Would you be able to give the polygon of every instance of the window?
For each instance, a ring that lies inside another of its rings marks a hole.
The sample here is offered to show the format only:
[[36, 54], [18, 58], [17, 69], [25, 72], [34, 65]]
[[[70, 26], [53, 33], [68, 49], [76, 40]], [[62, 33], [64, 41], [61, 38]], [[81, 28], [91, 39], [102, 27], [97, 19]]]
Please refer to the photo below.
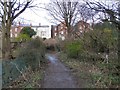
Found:
[[10, 37], [12, 37], [12, 33], [11, 32]]
[[15, 37], [17, 37], [17, 33], [15, 33]]
[[55, 37], [57, 34], [58, 33], [55, 33]]
[[17, 32], [17, 28], [15, 28], [15, 32]]
[[80, 29], [82, 29], [81, 25], [79, 28]]
[[61, 34], [64, 34], [63, 30], [62, 32], [61, 30]]
[[41, 36], [45, 36], [46, 35], [46, 31], [41, 31]]
[[66, 37], [62, 36], [62, 40], [65, 40], [65, 38]]
[[55, 32], [57, 29], [58, 28], [55, 28]]
[[83, 31], [80, 31], [81, 34]]

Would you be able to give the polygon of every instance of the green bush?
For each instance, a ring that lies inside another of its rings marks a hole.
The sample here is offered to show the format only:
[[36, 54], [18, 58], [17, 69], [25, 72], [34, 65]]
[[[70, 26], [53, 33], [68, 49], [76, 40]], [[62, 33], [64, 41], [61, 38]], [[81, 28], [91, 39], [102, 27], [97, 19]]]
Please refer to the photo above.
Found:
[[16, 39], [16, 41], [21, 42], [29, 41], [31, 38], [26, 34], [20, 34]]
[[25, 43], [27, 44], [23, 46], [19, 53], [18, 57], [16, 58], [21, 58], [21, 60], [24, 60], [26, 64], [26, 66], [31, 66], [31, 68], [35, 69], [36, 68], [41, 65], [39, 64], [42, 62], [46, 62], [45, 59], [45, 47], [43, 46], [45, 46], [42, 42], [40, 38], [39, 39], [38, 37], [34, 39], [29, 42]]
[[30, 27], [24, 27], [21, 31], [20, 33], [22, 34], [26, 34], [27, 35], [31, 38], [32, 36], [36, 35], [36, 32], [34, 31], [35, 30]]
[[69, 57], [74, 58], [78, 58], [80, 54], [83, 50], [83, 47], [81, 42], [79, 41], [74, 41], [66, 43], [66, 52]]

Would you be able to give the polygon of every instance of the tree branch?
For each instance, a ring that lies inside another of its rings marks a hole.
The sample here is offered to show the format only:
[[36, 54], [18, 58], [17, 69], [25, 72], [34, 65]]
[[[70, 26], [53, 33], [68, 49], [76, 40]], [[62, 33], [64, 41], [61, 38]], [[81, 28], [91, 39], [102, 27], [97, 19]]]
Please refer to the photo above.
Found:
[[30, 3], [31, 2], [27, 2], [23, 9], [20, 10], [17, 14], [13, 16], [13, 20], [17, 17], [23, 12], [24, 12], [26, 8], [27, 8]]

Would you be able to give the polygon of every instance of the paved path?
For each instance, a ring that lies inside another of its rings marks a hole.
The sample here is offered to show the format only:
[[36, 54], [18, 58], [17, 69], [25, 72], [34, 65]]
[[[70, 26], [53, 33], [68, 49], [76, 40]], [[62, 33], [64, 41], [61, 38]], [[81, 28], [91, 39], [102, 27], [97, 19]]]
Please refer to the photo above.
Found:
[[46, 54], [46, 56], [50, 62], [47, 69], [46, 68], [45, 75], [43, 83], [43, 88], [77, 88], [76, 84], [75, 86], [75, 81], [73, 79], [70, 74], [70, 71], [58, 60], [56, 55], [54, 54]]

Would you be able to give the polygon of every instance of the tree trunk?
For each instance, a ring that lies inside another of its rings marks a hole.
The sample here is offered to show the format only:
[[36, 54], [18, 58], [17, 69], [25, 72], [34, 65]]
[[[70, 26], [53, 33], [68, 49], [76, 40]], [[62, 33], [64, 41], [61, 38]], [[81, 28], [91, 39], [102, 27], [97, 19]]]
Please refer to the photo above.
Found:
[[4, 27], [3, 25], [2, 32], [2, 58], [5, 59], [9, 59], [11, 54], [11, 50], [10, 37], [10, 29], [11, 27], [9, 25]]
[[6, 43], [5, 36], [5, 27], [2, 22], [2, 58], [5, 58], [5, 44], [6, 46], [5, 41]]
[[[11, 18], [11, 10], [13, 10], [11, 9], [11, 3], [10, 5], [9, 8], [7, 8], [7, 2], [4, 3], [4, 14], [3, 14], [3, 18], [2, 18], [2, 57], [3, 59], [10, 59], [10, 55], [11, 55], [11, 44], [10, 44], [10, 29], [11, 29], [11, 24], [12, 24], [12, 18]], [[7, 10], [9, 11], [7, 12]], [[9, 10], [8, 9], [9, 9]]]
[[70, 25], [68, 25], [67, 28], [67, 38], [68, 40], [72, 39], [72, 29]]
[[11, 23], [10, 19], [8, 19], [6, 24], [4, 23], [5, 21], [2, 22], [2, 58], [5, 59], [9, 59], [11, 54], [11, 50], [10, 37], [10, 35]]
[[6, 27], [7, 31], [6, 29], [7, 33], [6, 31], [6, 38], [5, 36], [6, 40], [6, 50], [5, 57], [6, 59], [10, 59], [11, 53], [11, 43], [10, 36], [10, 32], [11, 26], [9, 21], [8, 24]]

